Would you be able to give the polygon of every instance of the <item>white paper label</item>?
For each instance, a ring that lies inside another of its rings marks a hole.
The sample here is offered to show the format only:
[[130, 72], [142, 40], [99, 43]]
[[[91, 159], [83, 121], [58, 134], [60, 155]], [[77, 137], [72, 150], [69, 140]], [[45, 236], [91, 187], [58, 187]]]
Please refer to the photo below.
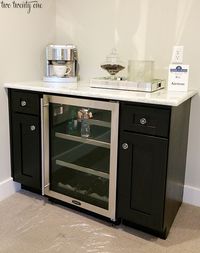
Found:
[[175, 91], [186, 91], [188, 90], [188, 86], [189, 70], [189, 65], [179, 65], [173, 64], [169, 66], [168, 84], [168, 90]]

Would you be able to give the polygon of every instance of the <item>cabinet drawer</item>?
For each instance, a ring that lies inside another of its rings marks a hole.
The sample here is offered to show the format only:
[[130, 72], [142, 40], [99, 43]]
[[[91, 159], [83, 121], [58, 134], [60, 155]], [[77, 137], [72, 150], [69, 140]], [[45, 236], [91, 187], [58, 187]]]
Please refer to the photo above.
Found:
[[121, 128], [124, 130], [141, 133], [147, 134], [164, 137], [168, 137], [168, 133], [170, 116], [170, 109], [166, 108], [167, 109], [160, 108], [141, 106], [126, 104], [122, 104], [121, 113]]
[[38, 115], [40, 111], [40, 103], [39, 96], [40, 95], [27, 92], [15, 91], [11, 91], [11, 97], [12, 111], [17, 112], [25, 113], [30, 114]]

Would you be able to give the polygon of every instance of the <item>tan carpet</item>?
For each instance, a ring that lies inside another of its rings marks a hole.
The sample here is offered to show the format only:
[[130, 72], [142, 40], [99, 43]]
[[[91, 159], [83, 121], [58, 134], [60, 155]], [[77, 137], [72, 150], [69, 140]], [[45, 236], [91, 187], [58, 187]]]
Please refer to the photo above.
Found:
[[162, 240], [134, 229], [123, 226], [113, 227], [108, 223], [58, 205], [48, 203], [46, 199], [40, 196], [24, 191], [23, 190], [0, 203], [0, 253], [61, 253], [114, 253], [184, 253], [200, 253], [200, 208], [184, 204], [179, 211], [171, 230], [167, 240]]

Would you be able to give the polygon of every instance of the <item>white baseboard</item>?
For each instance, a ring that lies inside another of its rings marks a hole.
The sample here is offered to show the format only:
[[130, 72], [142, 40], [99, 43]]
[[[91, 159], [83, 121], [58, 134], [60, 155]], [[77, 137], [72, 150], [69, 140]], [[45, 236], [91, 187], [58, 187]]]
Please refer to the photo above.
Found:
[[14, 182], [12, 178], [10, 178], [2, 182], [0, 182], [0, 201], [10, 196], [21, 189], [21, 185], [15, 182]]
[[[21, 189], [21, 185], [15, 182], [14, 182], [12, 178], [10, 178], [2, 182], [0, 182], [0, 201], [10, 196]], [[186, 203], [200, 207], [200, 188], [196, 188], [188, 185], [185, 185], [184, 188], [183, 202]]]
[[185, 185], [184, 188], [183, 202], [186, 203], [193, 205], [198, 206], [200, 207], [200, 188], [196, 188], [188, 185]]

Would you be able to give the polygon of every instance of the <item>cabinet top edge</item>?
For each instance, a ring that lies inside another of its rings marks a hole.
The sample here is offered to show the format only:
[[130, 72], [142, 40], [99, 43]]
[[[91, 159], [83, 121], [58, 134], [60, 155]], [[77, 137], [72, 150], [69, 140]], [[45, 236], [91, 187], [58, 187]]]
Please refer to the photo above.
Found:
[[161, 105], [174, 106], [178, 106], [187, 100], [199, 93], [195, 90], [190, 90], [186, 92], [182, 92], [168, 91], [165, 89], [159, 90], [151, 93], [147, 92], [130, 91], [109, 89], [92, 88], [89, 86], [89, 82], [85, 82], [81, 81], [77, 83], [70, 83], [66, 84], [60, 83], [50, 83], [42, 81], [30, 81], [25, 82], [19, 82], [5, 83], [4, 88], [16, 89], [46, 93], [55, 94], [65, 95], [94, 98], [122, 101], [143, 103], [150, 104]]

